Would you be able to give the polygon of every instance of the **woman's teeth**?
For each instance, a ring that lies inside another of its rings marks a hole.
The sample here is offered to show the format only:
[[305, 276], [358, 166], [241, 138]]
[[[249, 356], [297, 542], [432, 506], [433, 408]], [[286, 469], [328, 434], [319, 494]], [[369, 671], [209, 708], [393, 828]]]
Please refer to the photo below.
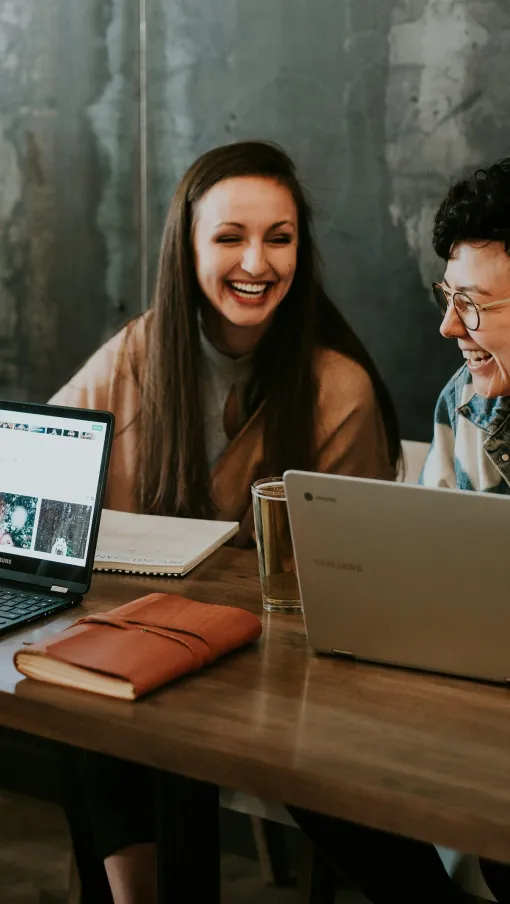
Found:
[[253, 284], [246, 283], [230, 282], [230, 286], [239, 294], [251, 297], [258, 297], [262, 296], [268, 287], [269, 284], [264, 283], [260, 284], [253, 283]]
[[489, 353], [482, 350], [463, 350], [462, 354], [465, 359], [469, 361], [481, 361], [489, 358], [493, 356]]

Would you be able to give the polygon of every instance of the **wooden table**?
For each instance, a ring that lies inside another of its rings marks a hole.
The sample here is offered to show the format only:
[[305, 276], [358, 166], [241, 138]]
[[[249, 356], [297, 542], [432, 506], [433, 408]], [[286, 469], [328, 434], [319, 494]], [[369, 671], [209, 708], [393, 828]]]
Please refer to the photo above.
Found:
[[195, 675], [135, 703], [122, 702], [22, 679], [12, 666], [12, 654], [22, 641], [36, 640], [69, 624], [77, 615], [108, 608], [155, 590], [177, 591], [199, 600], [242, 606], [262, 614], [255, 553], [222, 548], [185, 579], [173, 580], [96, 574], [84, 606], [1, 639], [0, 647], [0, 725], [132, 760], [195, 779], [248, 792], [495, 859], [510, 860], [510, 691], [502, 688], [309, 655], [301, 615], [263, 615], [264, 632], [260, 642]]

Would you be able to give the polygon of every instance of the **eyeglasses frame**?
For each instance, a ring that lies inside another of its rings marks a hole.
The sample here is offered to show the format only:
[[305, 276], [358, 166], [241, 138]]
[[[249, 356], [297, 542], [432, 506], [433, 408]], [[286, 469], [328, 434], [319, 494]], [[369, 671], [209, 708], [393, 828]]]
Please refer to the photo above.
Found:
[[[501, 305], [510, 304], [510, 298], [505, 299], [481, 305], [471, 299], [466, 293], [458, 292], [453, 293], [450, 297], [451, 301], [442, 283], [433, 282], [432, 287], [434, 299], [444, 318], [446, 315], [450, 303], [453, 303], [457, 315], [463, 324], [469, 331], [474, 332], [478, 330], [480, 325], [480, 313], [482, 312]], [[477, 314], [477, 323], [476, 327], [468, 327], [465, 323], [462, 316], [455, 305], [455, 297], [459, 295], [468, 300], [469, 303], [472, 304]], [[437, 299], [434, 290], [440, 290], [446, 302], [446, 306], [444, 310]]]

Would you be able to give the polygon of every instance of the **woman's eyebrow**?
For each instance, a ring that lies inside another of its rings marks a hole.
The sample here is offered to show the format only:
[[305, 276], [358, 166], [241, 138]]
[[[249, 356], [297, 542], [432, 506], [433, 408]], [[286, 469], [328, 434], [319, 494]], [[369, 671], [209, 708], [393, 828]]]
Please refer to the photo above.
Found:
[[285, 219], [272, 224], [273, 225], [269, 228], [272, 229], [270, 230], [280, 228], [281, 226], [288, 225], [292, 227], [293, 228], [295, 228], [294, 224], [291, 220]]
[[[232, 226], [241, 229], [246, 229], [245, 225], [238, 222], [232, 221], [221, 221], [217, 223], [215, 228], [218, 228], [222, 226]], [[295, 228], [294, 224], [291, 220], [286, 219], [279, 221], [272, 224], [268, 229], [268, 231], [271, 230], [276, 229], [282, 226], [287, 225], [292, 226], [290, 227]]]

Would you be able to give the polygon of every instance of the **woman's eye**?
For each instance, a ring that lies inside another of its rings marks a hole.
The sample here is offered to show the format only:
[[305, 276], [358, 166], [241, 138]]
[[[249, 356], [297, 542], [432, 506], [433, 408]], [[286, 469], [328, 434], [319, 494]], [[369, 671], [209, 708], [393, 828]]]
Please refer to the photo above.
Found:
[[229, 235], [221, 235], [216, 238], [216, 242], [221, 243], [227, 243], [229, 244], [234, 243], [242, 241], [239, 236]]
[[270, 244], [290, 244], [292, 240], [292, 236], [288, 234], [282, 234], [280, 235], [274, 236], [269, 239]]

